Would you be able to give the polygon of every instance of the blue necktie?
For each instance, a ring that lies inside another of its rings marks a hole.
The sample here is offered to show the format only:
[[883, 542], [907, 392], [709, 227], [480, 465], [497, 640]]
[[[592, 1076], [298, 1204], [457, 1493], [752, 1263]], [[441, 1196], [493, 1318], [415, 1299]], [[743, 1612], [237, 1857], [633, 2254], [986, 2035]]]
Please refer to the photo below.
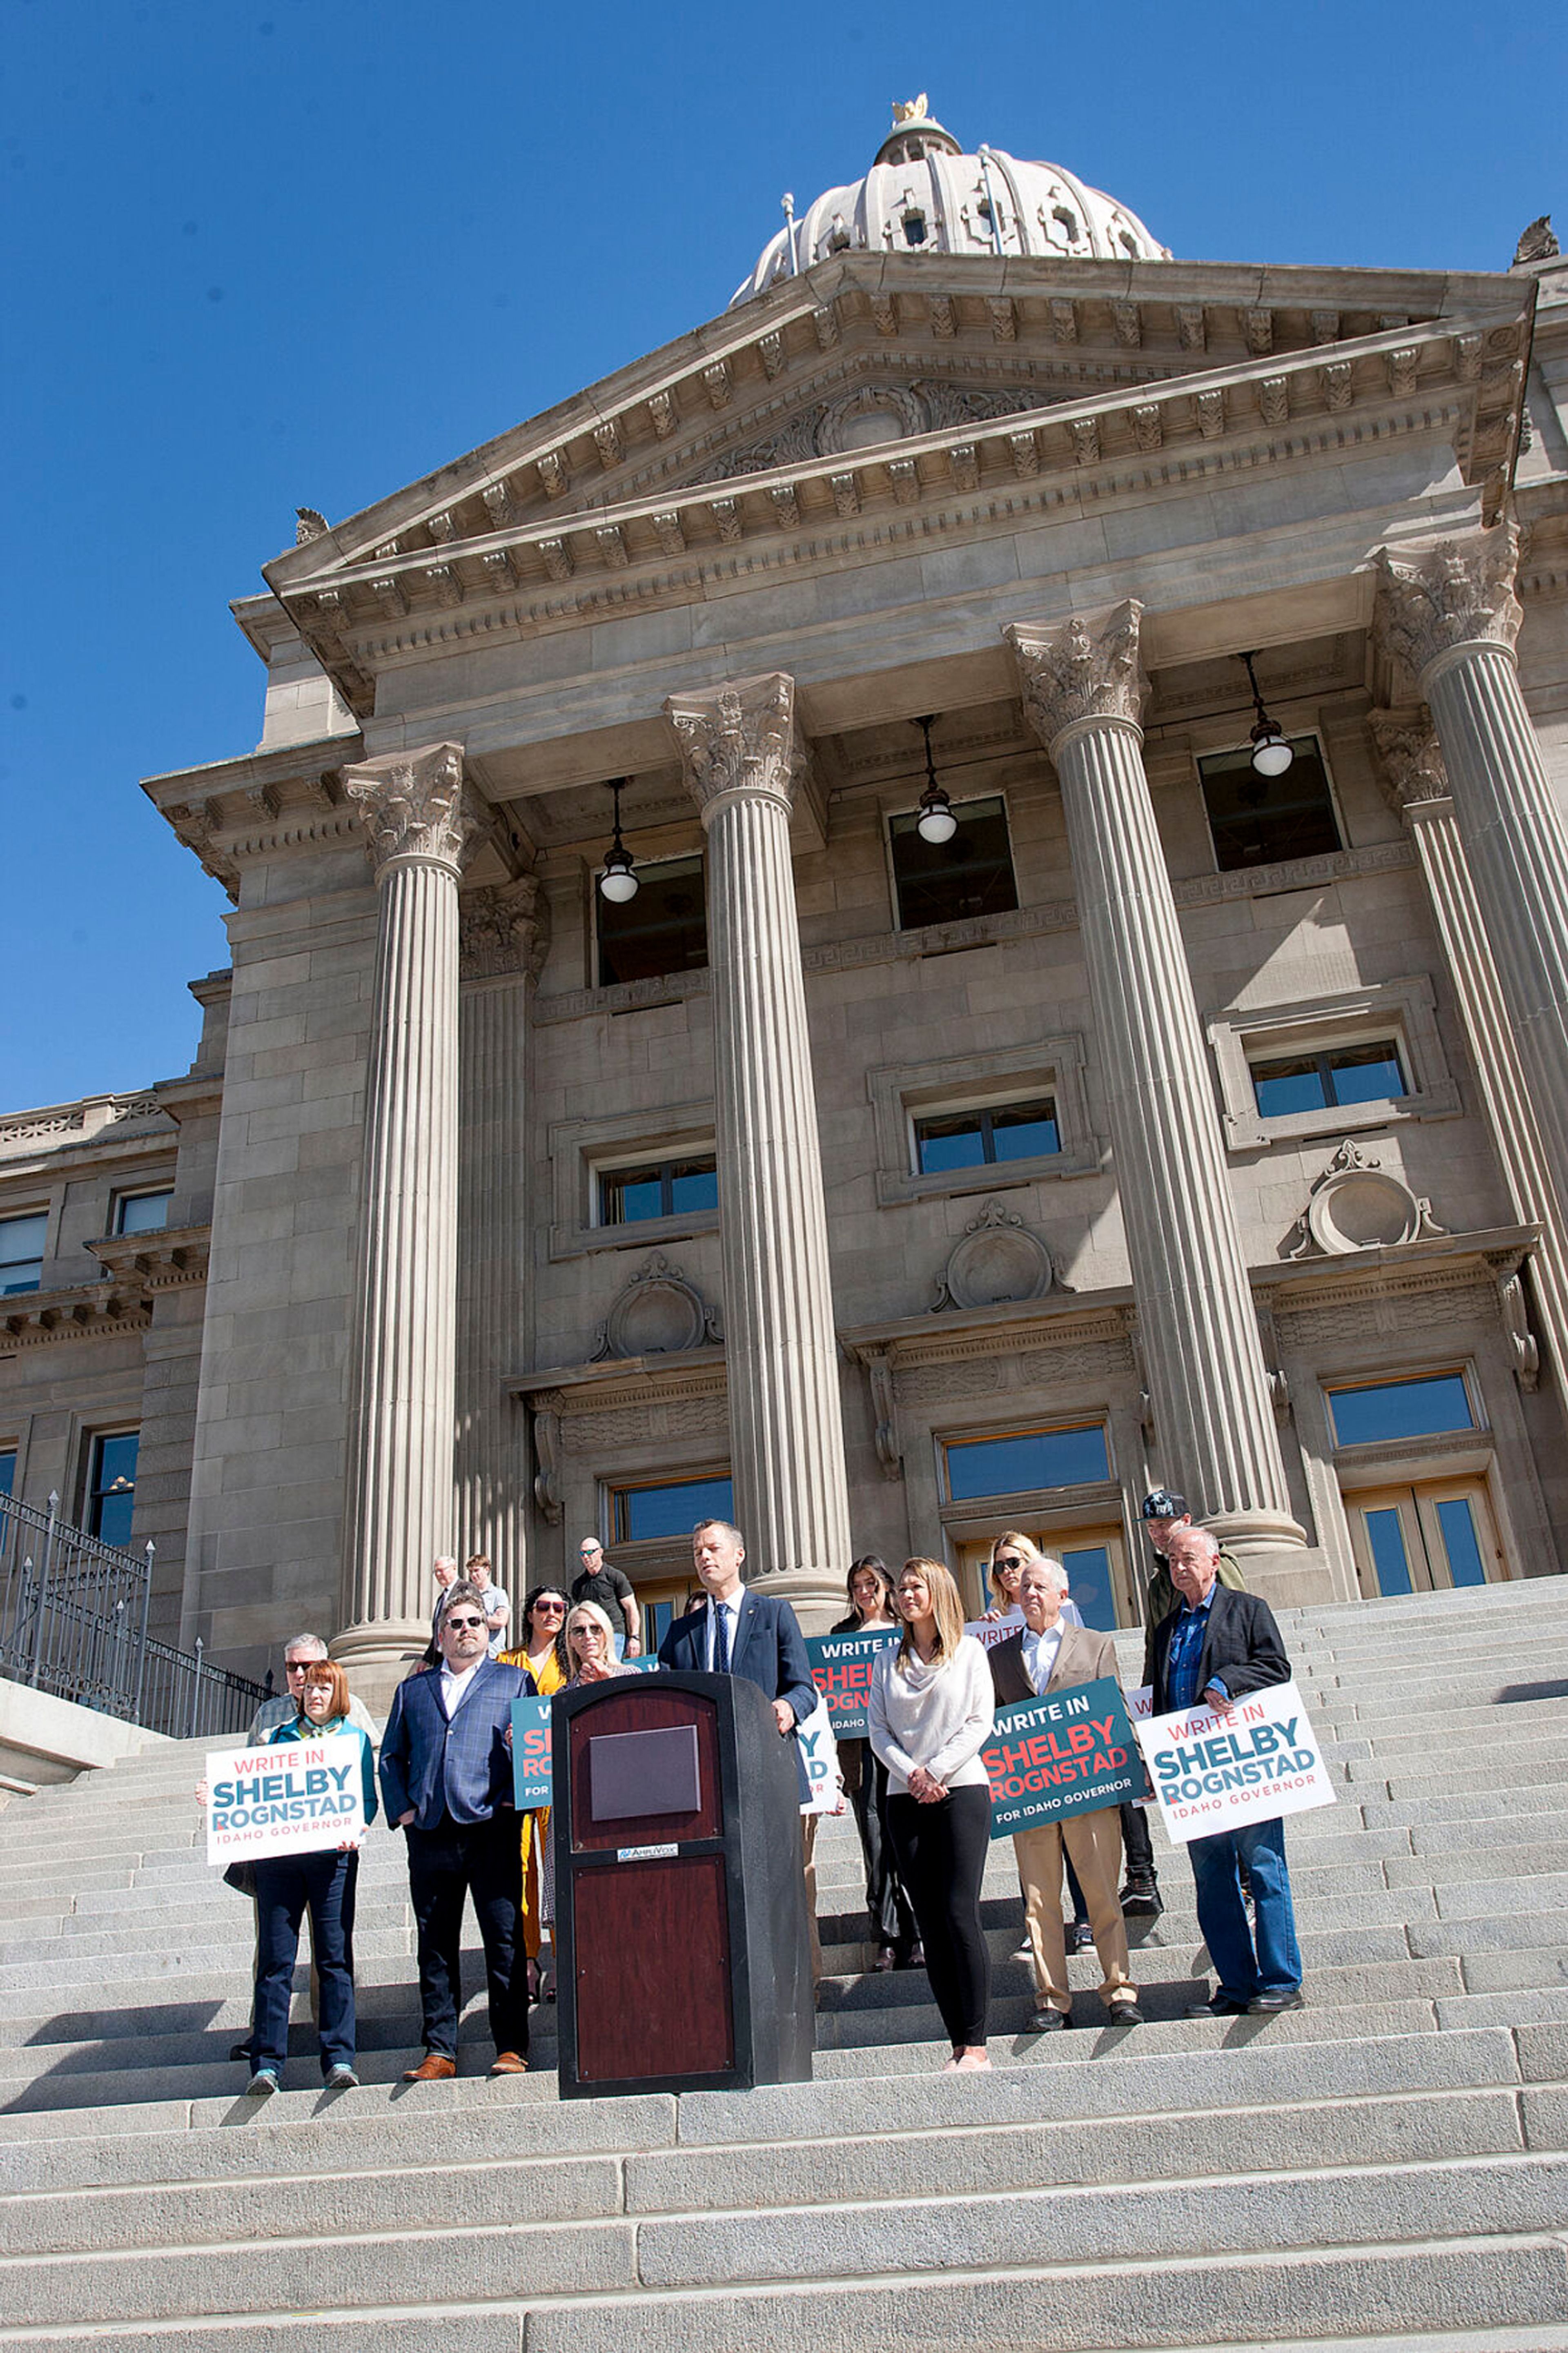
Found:
[[712, 1605], [715, 1614], [713, 1657], [713, 1672], [728, 1673], [730, 1665], [729, 1613], [726, 1608], [715, 1602]]

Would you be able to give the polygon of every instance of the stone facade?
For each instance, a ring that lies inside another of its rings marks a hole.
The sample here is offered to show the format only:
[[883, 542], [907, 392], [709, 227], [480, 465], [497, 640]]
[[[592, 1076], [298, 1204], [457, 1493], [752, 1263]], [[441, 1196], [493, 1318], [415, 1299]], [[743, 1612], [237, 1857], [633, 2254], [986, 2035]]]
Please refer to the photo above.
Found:
[[[822, 1620], [852, 1551], [945, 1551], [972, 1582], [979, 1547], [1015, 1524], [1061, 1544], [1124, 1622], [1138, 1614], [1138, 1496], [1156, 1479], [1185, 1489], [1284, 1601], [1331, 1597], [1568, 1567], [1568, 1235], [1556, 1184], [1568, 1140], [1568, 267], [1552, 256], [1491, 275], [1196, 264], [1137, 251], [905, 249], [779, 245], [721, 319], [268, 565], [269, 593], [237, 608], [270, 679], [260, 747], [145, 789], [231, 901], [232, 973], [196, 985], [208, 1018], [194, 1071], [146, 1093], [0, 1120], [0, 1219], [48, 1212], [40, 1288], [0, 1301], [0, 1449], [16, 1442], [17, 1491], [84, 1514], [96, 1435], [142, 1430], [133, 1540], [157, 1542], [157, 1624], [252, 1670], [301, 1622], [330, 1626], [360, 1681], [377, 1688], [418, 1634], [432, 1550], [483, 1546], [509, 1589], [564, 1570], [591, 1526], [656, 1600], [680, 1587], [683, 1547], [649, 1492], [729, 1477], [753, 1566]], [[700, 860], [707, 922], [618, 978], [601, 962], [598, 892], [615, 781], [639, 875]], [[1297, 758], [1299, 806], [1250, 781], [1246, 655]], [[959, 830], [906, 902], [927, 719]], [[618, 1217], [615, 1173], [706, 1166], [713, 1180]], [[111, 1197], [167, 1182], [166, 1229], [115, 1240]], [[1050, 1101], [1055, 1147], [1010, 1157], [993, 1114]], [[1393, 1389], [1382, 1434], [1336, 1425], [1333, 1390]], [[963, 1113], [991, 1155], [947, 1166], [920, 1128]], [[956, 223], [973, 164], [938, 147]], [[1441, 1427], [1400, 1423], [1425, 1379]]]

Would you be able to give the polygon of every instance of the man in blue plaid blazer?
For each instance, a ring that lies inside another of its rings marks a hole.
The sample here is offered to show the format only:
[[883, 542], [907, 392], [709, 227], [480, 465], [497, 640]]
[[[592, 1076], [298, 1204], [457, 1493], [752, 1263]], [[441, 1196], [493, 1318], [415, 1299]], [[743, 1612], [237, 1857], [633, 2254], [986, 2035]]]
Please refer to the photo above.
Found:
[[413, 1673], [396, 1691], [380, 1752], [380, 1784], [388, 1823], [407, 1832], [410, 1894], [416, 1917], [425, 2056], [404, 2080], [432, 2081], [454, 2076], [461, 2000], [460, 1956], [464, 1899], [471, 1895], [485, 1955], [495, 2075], [524, 2073], [529, 2046], [524, 1958], [518, 1950], [521, 1853], [518, 1820], [514, 1806], [510, 1728], [512, 1702], [535, 1693], [532, 1676], [490, 1660], [484, 1600], [474, 1587], [461, 1581], [449, 1588], [438, 1631], [440, 1669]]

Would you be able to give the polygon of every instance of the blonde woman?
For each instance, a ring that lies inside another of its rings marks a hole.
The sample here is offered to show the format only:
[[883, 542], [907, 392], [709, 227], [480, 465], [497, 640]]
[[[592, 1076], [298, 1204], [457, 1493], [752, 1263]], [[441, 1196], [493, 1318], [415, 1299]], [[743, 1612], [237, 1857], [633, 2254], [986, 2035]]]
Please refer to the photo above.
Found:
[[921, 1931], [927, 1978], [953, 2049], [945, 2069], [968, 2072], [991, 2068], [985, 2045], [991, 1976], [989, 1954], [980, 1917], [980, 1896], [991, 1826], [989, 1779], [980, 1752], [993, 1727], [993, 1694], [989, 1664], [983, 1646], [963, 1631], [963, 1609], [952, 1576], [944, 1564], [917, 1556], [905, 1562], [895, 1596], [904, 1630], [900, 1641], [880, 1653], [874, 1664], [868, 1710], [870, 1744], [888, 1771], [887, 1824], [901, 1878]]
[[[502, 1652], [500, 1663], [520, 1668], [533, 1676], [536, 1694], [548, 1698], [565, 1685], [569, 1670], [563, 1631], [569, 1601], [563, 1588], [541, 1584], [528, 1591], [522, 1612], [522, 1641], [517, 1648]], [[553, 1927], [553, 1919], [545, 1906], [541, 1861], [549, 1852], [550, 1809], [524, 1810], [520, 1815], [523, 1876], [522, 1926], [527, 1960], [528, 1996], [532, 2001], [541, 1999], [540, 1953], [545, 1927]]]
[[576, 1689], [589, 1683], [635, 1671], [616, 1661], [613, 1645], [613, 1630], [607, 1613], [596, 1603], [586, 1601], [574, 1605], [566, 1620], [566, 1641], [569, 1670], [566, 1689]]
[[[991, 1553], [989, 1579], [993, 1603], [984, 1613], [987, 1622], [1022, 1619], [1018, 1596], [1022, 1567], [1048, 1559], [1030, 1537], [1019, 1531], [1007, 1531], [996, 1537]], [[1082, 1628], [1084, 1622], [1075, 1604], [1065, 1599], [1060, 1606], [1063, 1622]]]

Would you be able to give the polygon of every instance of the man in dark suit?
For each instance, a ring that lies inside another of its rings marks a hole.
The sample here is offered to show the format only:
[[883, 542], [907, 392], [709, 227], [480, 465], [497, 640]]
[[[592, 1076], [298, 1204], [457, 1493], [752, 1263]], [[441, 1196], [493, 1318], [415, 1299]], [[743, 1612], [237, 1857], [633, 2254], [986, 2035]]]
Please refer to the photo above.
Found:
[[[1190, 1841], [1188, 1851], [1195, 1883], [1198, 1920], [1219, 1982], [1213, 1998], [1190, 2009], [1190, 2016], [1266, 2015], [1303, 2007], [1301, 1962], [1286, 1860], [1283, 1824], [1277, 1818]], [[1219, 1546], [1210, 1531], [1196, 1526], [1175, 1529], [1168, 1538], [1168, 1565], [1178, 1604], [1155, 1630], [1152, 1681], [1155, 1715], [1202, 1705], [1225, 1715], [1246, 1694], [1289, 1681], [1291, 1670], [1274, 1616], [1262, 1598], [1219, 1584]], [[1255, 1917], [1249, 1925], [1239, 1882], [1242, 1865], [1250, 1874]]]
[[[1110, 1805], [1038, 1822], [1014, 1833], [1013, 1843], [1024, 1895], [1036, 2003], [1031, 2031], [1060, 2030], [1072, 2024], [1072, 1997], [1067, 1979], [1061, 1896], [1065, 1851], [1076, 1873], [1102, 1968], [1100, 1994], [1114, 2024], [1143, 2023], [1130, 1974], [1127, 1931], [1117, 1888], [1121, 1855], [1119, 1809]], [[1025, 1623], [1022, 1631], [988, 1652], [998, 1704], [1027, 1701], [1105, 1677], [1119, 1680], [1111, 1636], [1065, 1623], [1060, 1610], [1069, 1582], [1061, 1563], [1046, 1557], [1023, 1564], [1018, 1595]]]
[[699, 1525], [693, 1536], [694, 1565], [705, 1594], [705, 1603], [671, 1625], [659, 1650], [660, 1663], [669, 1669], [734, 1673], [758, 1683], [771, 1703], [780, 1736], [789, 1736], [813, 1710], [817, 1698], [799, 1624], [787, 1600], [759, 1596], [743, 1584], [744, 1543], [738, 1531], [721, 1520]]
[[405, 2081], [434, 2081], [454, 2076], [461, 2001], [460, 1956], [464, 1898], [471, 1894], [485, 1955], [495, 2075], [524, 2073], [528, 2045], [527, 2002], [517, 1944], [521, 1883], [521, 1841], [514, 1805], [510, 1730], [512, 1700], [535, 1693], [531, 1675], [491, 1661], [484, 1599], [476, 1588], [461, 1580], [448, 1587], [437, 1632], [443, 1663], [439, 1672], [415, 1672], [397, 1690], [382, 1743], [379, 1778], [388, 1822], [407, 1831], [410, 1894], [416, 1916], [425, 2055]]
[[[789, 1738], [817, 1706], [817, 1697], [799, 1624], [787, 1600], [757, 1595], [742, 1583], [745, 1545], [737, 1528], [720, 1520], [700, 1524], [693, 1535], [694, 1566], [705, 1591], [705, 1602], [673, 1624], [659, 1649], [662, 1667], [695, 1672], [730, 1672], [756, 1683], [770, 1702], [780, 1736]], [[816, 1916], [815, 1842], [819, 1816], [802, 1815], [802, 1866], [813, 1983], [821, 1978], [821, 1947]]]

